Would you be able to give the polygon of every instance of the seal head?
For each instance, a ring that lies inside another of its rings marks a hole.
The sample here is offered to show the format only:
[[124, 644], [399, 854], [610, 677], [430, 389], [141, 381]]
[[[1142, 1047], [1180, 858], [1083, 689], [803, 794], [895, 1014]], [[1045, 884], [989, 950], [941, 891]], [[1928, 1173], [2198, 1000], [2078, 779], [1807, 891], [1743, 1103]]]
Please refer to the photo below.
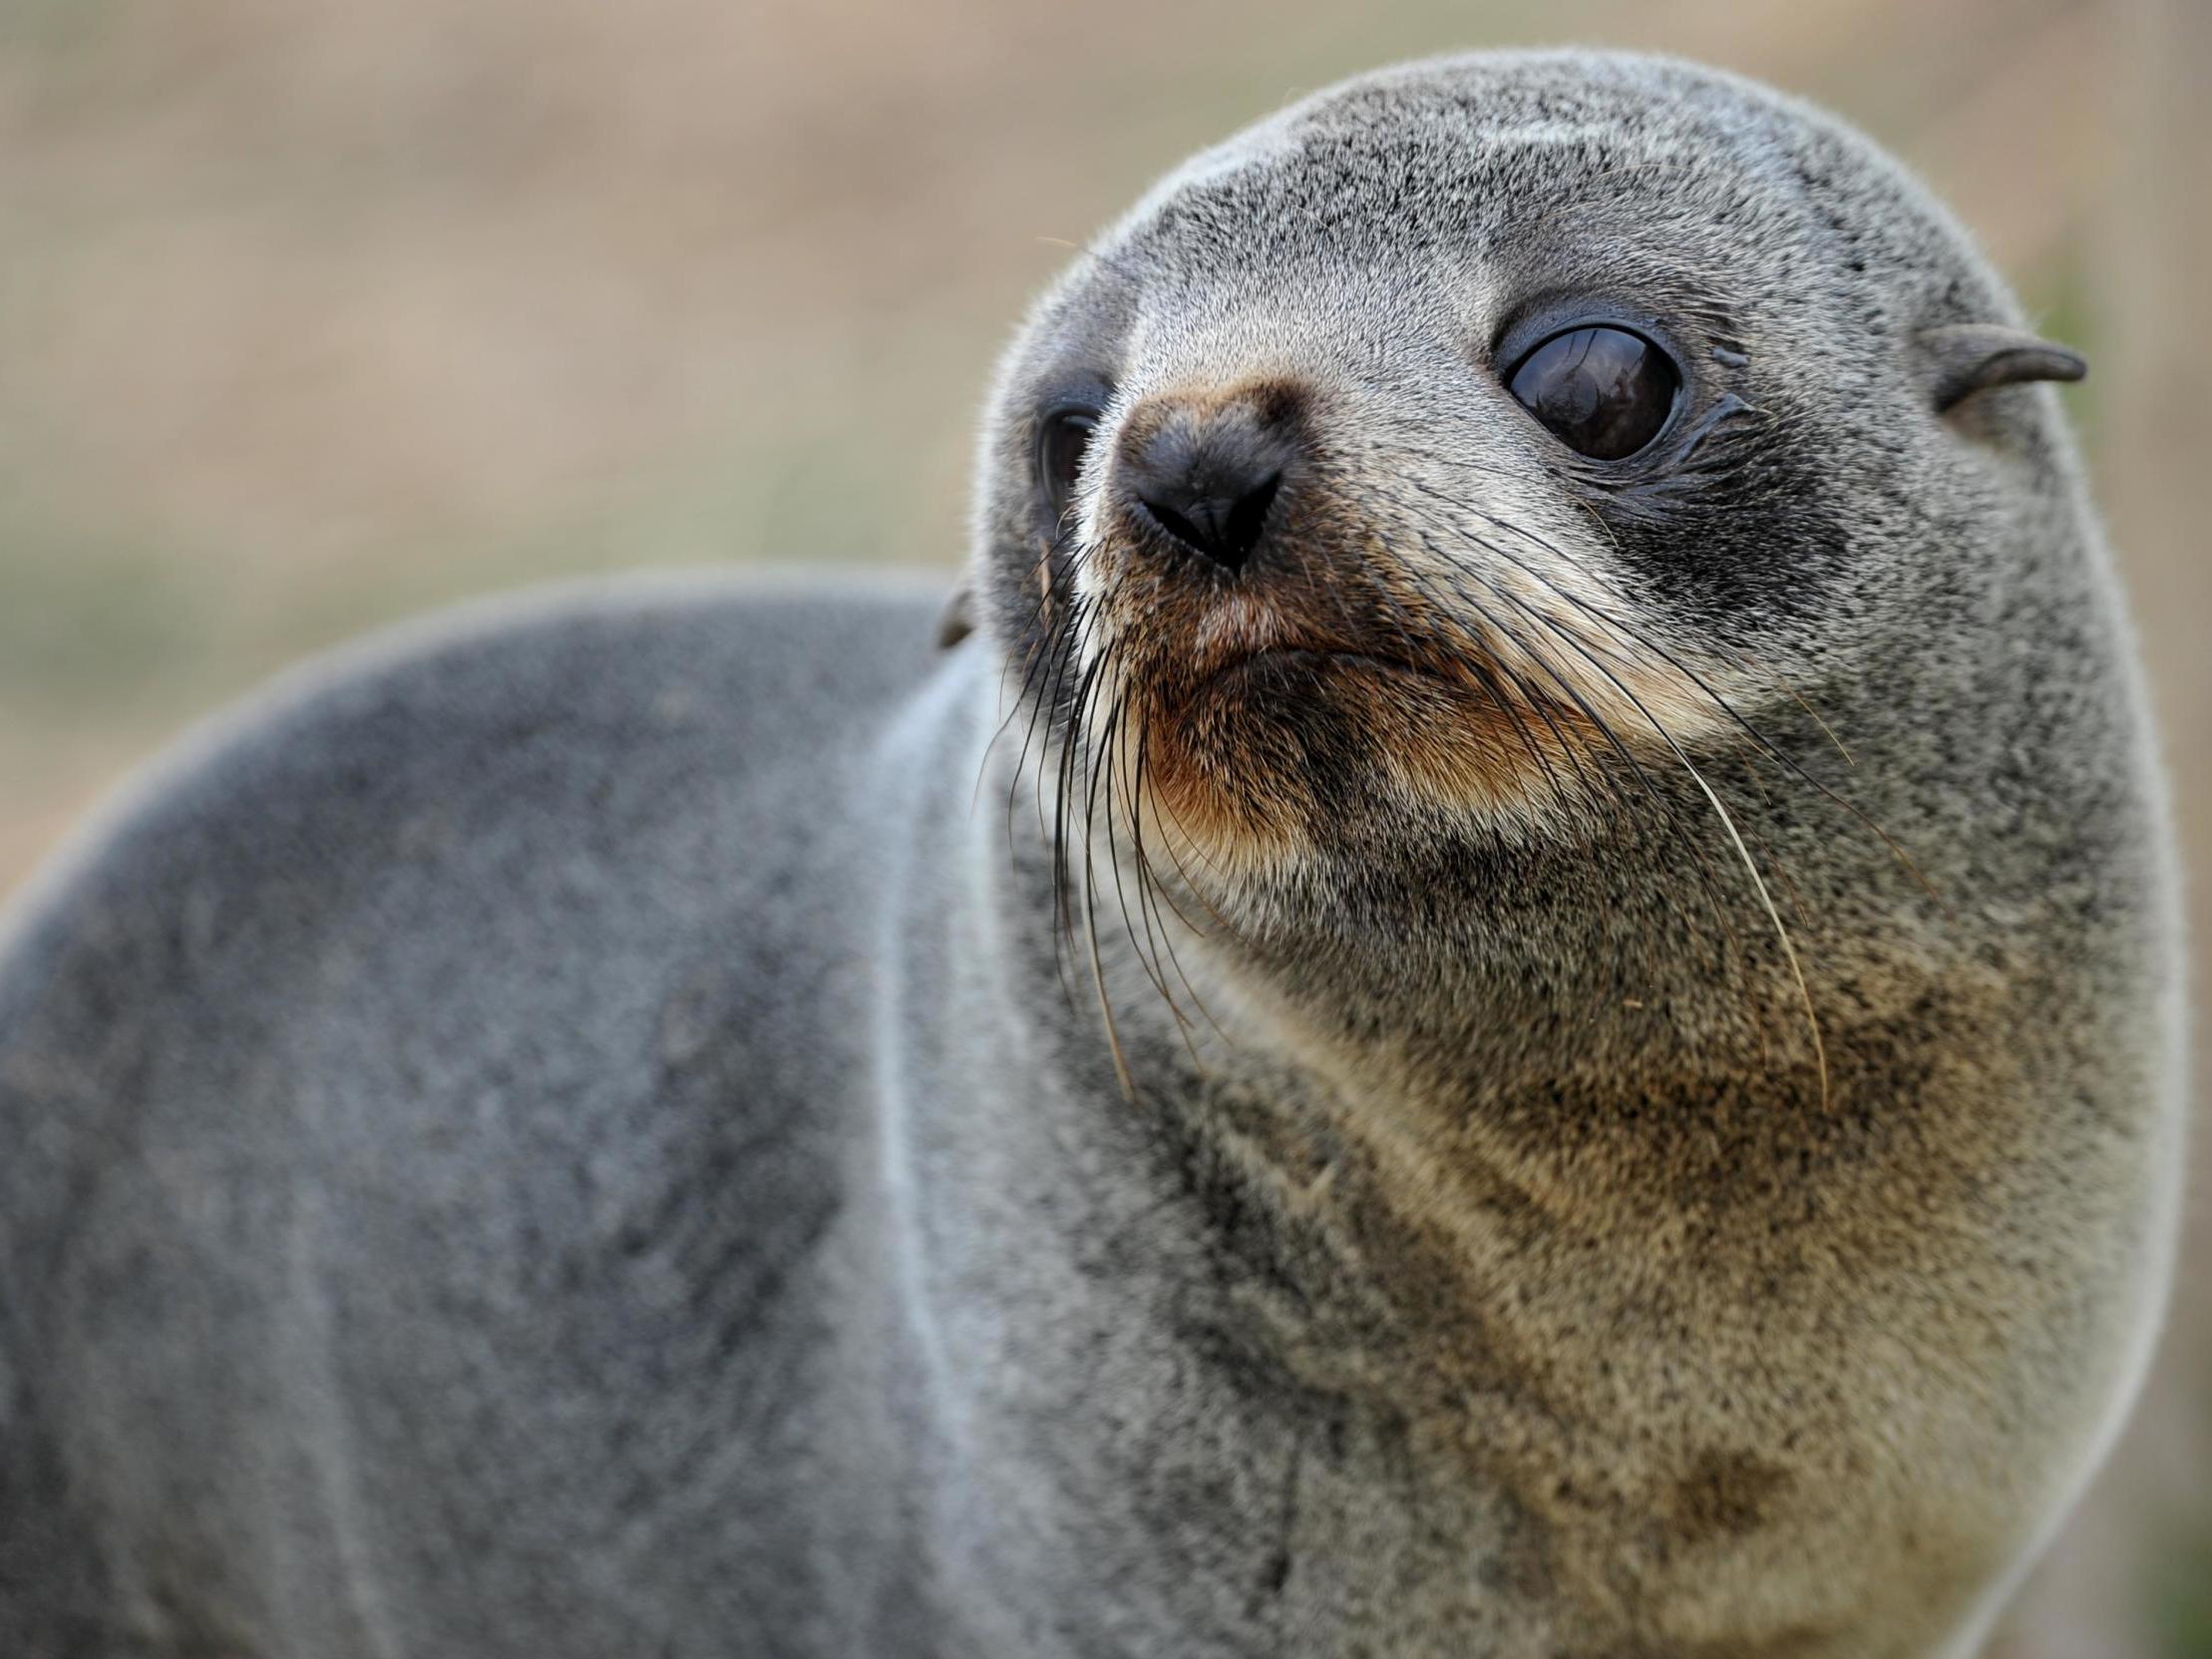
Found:
[[1653, 60], [1502, 55], [1371, 76], [1297, 106], [1170, 176], [1044, 299], [1001, 374], [983, 479], [981, 591], [1024, 689], [1093, 762], [1123, 824], [1198, 878], [1208, 904], [1286, 925], [1338, 890], [1313, 872], [1343, 858], [1423, 871], [1439, 838], [1462, 850], [1591, 836], [1636, 770], [1723, 740], [1778, 752], [1767, 717], [1801, 711], [1801, 690], [1888, 671], [1897, 641], [1927, 632], [1969, 585], [2002, 580], [2007, 463], [2052, 465], [2047, 409], [2006, 385], [2078, 374], [2080, 360], [2020, 330], [2014, 305], [1941, 210], [1867, 146], [1799, 107], [1709, 72]]

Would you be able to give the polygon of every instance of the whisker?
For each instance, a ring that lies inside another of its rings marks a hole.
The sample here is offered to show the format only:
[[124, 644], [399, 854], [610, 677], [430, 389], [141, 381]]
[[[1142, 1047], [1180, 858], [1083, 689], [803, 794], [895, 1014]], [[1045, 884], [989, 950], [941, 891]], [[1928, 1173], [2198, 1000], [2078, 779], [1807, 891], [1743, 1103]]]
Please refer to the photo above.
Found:
[[[1804, 1006], [1819, 1078], [1821, 1107], [1826, 1110], [1830, 1103], [1830, 1081], [1825, 1042], [1810, 986], [1791, 935], [1732, 815], [1669, 729], [1639, 698], [1593, 655], [1582, 653], [1643, 716], [1710, 804], [1728, 836], [1771, 923]], [[1551, 620], [1529, 607], [1531, 617], [1549, 626]], [[1582, 648], [1571, 636], [1563, 634], [1576, 649]]]
[[[1552, 658], [1513, 628], [1494, 622], [1514, 645], [1538, 663], [1627, 766], [1644, 793], [1659, 810], [1666, 826], [1699, 865], [1701, 893], [1733, 956], [1740, 962], [1745, 955], [1720, 896], [1718, 875], [1700, 842], [1692, 835], [1675, 807], [1623, 740], [1614, 726]], [[1479, 575], [1468, 573], [1499, 601], [1525, 610], [1535, 620], [1546, 624], [1551, 622]], [[1656, 722], [1656, 718], [1638, 702], [1639, 711]]]
[[[1122, 768], [1123, 724], [1128, 706], [1126, 694], [1118, 692], [1099, 736], [1104, 765], [1098, 766], [1091, 789], [1095, 798], [1102, 778], [1108, 863], [1122, 924], [1138, 961], [1180, 1027], [1186, 1023], [1158, 964], [1156, 950], [1148, 955], [1130, 915], [1128, 898], [1122, 875], [1114, 783]], [[1131, 810], [1127, 787], [1124, 783], [1122, 809]], [[1141, 882], [1139, 910], [1143, 914]], [[1149, 918], [1145, 930], [1150, 935]]]
[[[1490, 700], [1506, 716], [1526, 750], [1541, 768], [1563, 809], [1572, 811], [1573, 803], [1557, 773], [1515, 705], [1515, 699], [1504, 694], [1485, 659], [1487, 653], [1477, 647], [1456, 652], [1454, 659], [1477, 676]], [[1538, 696], [1510, 663], [1492, 656], [1497, 669], [1513, 681], [1521, 702], [1531, 708], [1548, 728], [1577, 773], [1578, 781], [1588, 788], [1588, 777], [1579, 752], [1583, 745], [1570, 743], [1547, 705], [1550, 699]], [[1434, 600], [1440, 601], [1422, 573], [1407, 573]], [[1477, 603], [1472, 607], [1494, 627], [1500, 626]], [[1441, 558], [1424, 533], [1421, 539], [1424, 547]]]

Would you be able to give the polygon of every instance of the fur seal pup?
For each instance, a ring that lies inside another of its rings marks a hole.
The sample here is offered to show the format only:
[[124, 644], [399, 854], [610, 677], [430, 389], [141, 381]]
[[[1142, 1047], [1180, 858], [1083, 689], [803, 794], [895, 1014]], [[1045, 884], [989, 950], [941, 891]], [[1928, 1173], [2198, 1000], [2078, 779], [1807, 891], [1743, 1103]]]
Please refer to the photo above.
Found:
[[466, 618], [297, 680], [161, 772], [19, 910], [0, 983], [0, 1648], [13, 1655], [895, 1656], [1908, 1656], [1967, 1653], [2101, 1452], [2143, 1366], [2169, 1265], [2180, 1097], [2174, 880], [2129, 634], [2047, 378], [2072, 375], [1937, 206], [1860, 138], [1731, 77], [1646, 57], [1537, 53], [1416, 63], [1315, 96], [1171, 175], [1041, 301], [998, 376], [980, 470], [968, 639], [936, 655], [929, 597], [629, 583]]

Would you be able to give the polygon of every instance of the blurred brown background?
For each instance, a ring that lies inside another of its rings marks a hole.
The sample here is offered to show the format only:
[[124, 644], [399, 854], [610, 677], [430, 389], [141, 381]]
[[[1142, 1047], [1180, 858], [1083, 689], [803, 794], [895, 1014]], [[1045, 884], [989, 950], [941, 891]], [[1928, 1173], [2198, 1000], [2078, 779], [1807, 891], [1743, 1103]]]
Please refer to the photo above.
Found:
[[[1417, 52], [1496, 43], [1578, 41], [1659, 47], [1749, 71], [1837, 107], [1926, 171], [2018, 282], [2047, 330], [2089, 352], [2094, 378], [2069, 392], [2136, 597], [2197, 867], [2212, 853], [2212, 562], [2197, 527], [2212, 426], [2212, 333], [2190, 307], [2212, 262], [2212, 126], [2200, 106], [2212, 59], [2209, 0], [1460, 0], [1023, 7], [1010, 0], [0, 0], [0, 893], [12, 887], [118, 773], [203, 710], [325, 642], [458, 596], [564, 573], [673, 561], [846, 560], [948, 566], [960, 556], [969, 441], [993, 351], [1064, 252], [1191, 148], [1340, 75]], [[2177, 1326], [2127, 1443], [2013, 1620], [2008, 1655], [2212, 1655], [2212, 1282], [2201, 1215], [2183, 1254]]]

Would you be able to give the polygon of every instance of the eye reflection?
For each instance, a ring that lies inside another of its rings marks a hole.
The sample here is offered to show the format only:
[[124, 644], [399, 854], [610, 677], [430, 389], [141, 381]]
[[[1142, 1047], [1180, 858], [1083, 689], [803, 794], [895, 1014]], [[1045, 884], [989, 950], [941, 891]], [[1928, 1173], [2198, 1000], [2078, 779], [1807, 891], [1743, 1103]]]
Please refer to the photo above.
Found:
[[1591, 325], [1561, 333], [1535, 347], [1512, 372], [1507, 384], [1513, 395], [1570, 448], [1594, 460], [1625, 459], [1646, 447], [1665, 424], [1680, 385], [1679, 373], [1665, 353], [1638, 334], [1618, 327]]

